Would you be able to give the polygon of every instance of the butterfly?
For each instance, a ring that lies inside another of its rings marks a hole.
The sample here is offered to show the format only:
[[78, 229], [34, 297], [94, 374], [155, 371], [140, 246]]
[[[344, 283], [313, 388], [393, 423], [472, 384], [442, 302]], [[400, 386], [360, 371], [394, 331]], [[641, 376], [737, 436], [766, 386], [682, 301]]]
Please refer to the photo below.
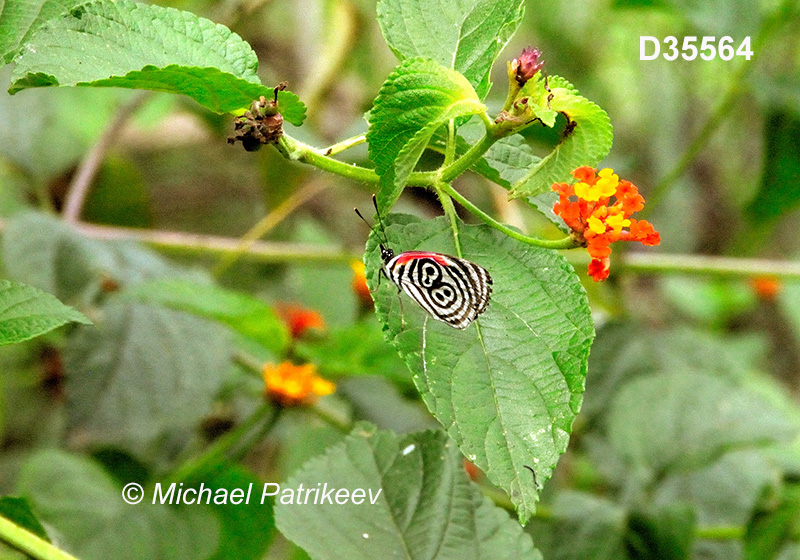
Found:
[[[470, 261], [441, 253], [421, 251], [407, 251], [396, 255], [390, 247], [378, 211], [378, 219], [384, 239], [380, 244], [381, 257], [384, 265], [381, 271], [397, 286], [434, 318], [458, 329], [465, 329], [482, 313], [486, 310], [491, 294], [493, 281], [488, 271], [479, 265]], [[356, 212], [366, 223], [366, 220], [356, 208]]]

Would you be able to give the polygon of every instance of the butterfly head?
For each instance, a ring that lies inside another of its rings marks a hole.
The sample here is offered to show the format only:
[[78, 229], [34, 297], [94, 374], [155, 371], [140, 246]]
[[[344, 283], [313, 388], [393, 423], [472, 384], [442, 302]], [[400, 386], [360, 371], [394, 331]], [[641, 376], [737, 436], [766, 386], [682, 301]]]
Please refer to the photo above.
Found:
[[383, 243], [380, 243], [381, 257], [385, 265], [395, 257], [393, 250]]

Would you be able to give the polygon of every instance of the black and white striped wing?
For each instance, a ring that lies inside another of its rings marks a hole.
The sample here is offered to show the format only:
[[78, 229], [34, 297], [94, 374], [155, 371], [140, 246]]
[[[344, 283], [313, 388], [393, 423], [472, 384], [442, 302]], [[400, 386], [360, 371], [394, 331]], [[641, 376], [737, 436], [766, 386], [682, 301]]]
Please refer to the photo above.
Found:
[[385, 266], [388, 277], [433, 317], [459, 329], [464, 329], [486, 309], [491, 295], [492, 278], [484, 268], [472, 262], [452, 256], [435, 253], [408, 252], [395, 256]]

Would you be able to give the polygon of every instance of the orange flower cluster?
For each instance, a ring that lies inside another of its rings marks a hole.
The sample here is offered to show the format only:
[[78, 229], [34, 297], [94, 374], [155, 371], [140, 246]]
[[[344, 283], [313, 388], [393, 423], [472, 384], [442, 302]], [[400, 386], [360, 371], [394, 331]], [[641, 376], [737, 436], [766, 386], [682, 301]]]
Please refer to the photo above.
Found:
[[287, 360], [278, 365], [266, 364], [263, 369], [263, 376], [266, 384], [265, 395], [274, 402], [284, 407], [313, 404], [319, 397], [333, 393], [335, 389], [335, 384], [318, 376], [315, 364], [294, 365]]
[[628, 181], [622, 180], [610, 169], [603, 169], [598, 172], [592, 167], [584, 166], [573, 170], [572, 175], [579, 181], [575, 184], [557, 183], [552, 186], [553, 190], [559, 193], [559, 200], [554, 206], [553, 211], [563, 219], [572, 232], [572, 236], [577, 242], [586, 247], [592, 259], [588, 269], [590, 276], [596, 281], [602, 281], [608, 277], [610, 264], [611, 243], [618, 241], [637, 241], [651, 246], [660, 244], [660, 236], [648, 221], [629, 218], [633, 213], [643, 209], [645, 201], [634, 184]]

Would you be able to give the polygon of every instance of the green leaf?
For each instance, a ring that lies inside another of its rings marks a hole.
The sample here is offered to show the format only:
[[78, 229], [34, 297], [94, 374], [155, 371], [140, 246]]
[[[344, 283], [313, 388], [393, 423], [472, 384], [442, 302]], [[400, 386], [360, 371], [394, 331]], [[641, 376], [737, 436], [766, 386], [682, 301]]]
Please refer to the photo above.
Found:
[[631, 464], [645, 466], [657, 472], [702, 467], [719, 458], [722, 454], [738, 447], [757, 446], [767, 443], [789, 439], [797, 434], [798, 428], [785, 413], [753, 391], [717, 377], [699, 372], [689, 373], [677, 373], [640, 377], [625, 385], [617, 394], [610, 411], [608, 432], [610, 441], [620, 455]]
[[208, 284], [202, 284], [176, 278], [164, 278], [145, 282], [134, 286], [121, 294], [124, 297], [157, 304], [174, 309], [180, 310], [217, 321], [230, 327], [241, 334], [256, 341], [275, 354], [282, 355], [290, 342], [288, 330], [269, 305], [252, 296]]
[[785, 545], [792, 540], [800, 517], [800, 486], [796, 483], [787, 483], [780, 489], [780, 494], [769, 509], [765, 509], [757, 512], [748, 524], [744, 539], [744, 560], [771, 560], [777, 558]]
[[264, 484], [249, 471], [237, 465], [218, 465], [196, 475], [192, 480], [187, 480], [183, 487], [199, 488], [201, 483], [213, 493], [220, 488], [229, 491], [239, 488], [247, 490], [251, 483], [253, 495], [250, 503], [215, 505], [213, 511], [220, 523], [220, 541], [216, 553], [208, 560], [259, 560], [263, 558], [275, 533], [273, 508], [271, 499], [261, 503], [261, 490]]
[[395, 353], [386, 351], [386, 345], [379, 327], [372, 320], [368, 322], [360, 322], [345, 328], [332, 330], [323, 338], [297, 342], [295, 352], [304, 359], [315, 362], [326, 377], [359, 376], [376, 375], [386, 377], [396, 382], [410, 384], [410, 377], [404, 363]]
[[[101, 0], [80, 5], [39, 27], [27, 38], [17, 59], [10, 92], [14, 93], [24, 88], [63, 85], [79, 85], [147, 89], [188, 95], [210, 110], [221, 113], [248, 107], [252, 101], [260, 96], [272, 97], [273, 89], [261, 84], [257, 74], [258, 61], [250, 46], [227, 28], [187, 12], [123, 0], [117, 1]], [[288, 112], [295, 116], [297, 100], [284, 94]]]
[[692, 547], [695, 535], [696, 521], [694, 511], [690, 505], [683, 503], [672, 503], [650, 507], [644, 511], [632, 512], [628, 517], [628, 532], [626, 536], [628, 556], [632, 560], [687, 560], [691, 557]]
[[[503, 560], [542, 559], [529, 538], [506, 513], [493, 505], [468, 478], [458, 451], [444, 433], [429, 431], [402, 436], [362, 425], [342, 442], [333, 446], [323, 455], [312, 459], [283, 485], [276, 499], [276, 522], [280, 530], [317, 560], [400, 557], [410, 559], [448, 560], [481, 559]], [[320, 489], [319, 496], [332, 489], [362, 490], [365, 495], [363, 503], [290, 504], [288, 491], [299, 491], [301, 485], [306, 489]]]
[[[528, 467], [535, 469], [538, 485], [549, 479], [560, 455], [566, 450], [572, 423], [581, 405], [589, 349], [594, 335], [590, 311], [584, 291], [570, 265], [555, 251], [525, 245], [485, 226], [461, 226], [459, 234], [464, 257], [485, 267], [494, 279], [494, 290], [487, 311], [463, 332], [431, 318], [417, 305], [398, 293], [396, 287], [384, 279], [378, 288], [381, 261], [378, 236], [374, 232], [369, 238], [365, 260], [378, 314], [388, 339], [403, 356], [428, 407], [456, 441], [466, 457], [484, 471], [493, 483], [508, 491], [524, 524], [534, 511], [539, 490]], [[398, 250], [421, 250], [454, 254], [452, 235], [445, 217], [424, 222], [406, 215], [389, 215], [384, 222], [390, 245]], [[404, 327], [398, 297], [404, 297]]]
[[445, 68], [433, 60], [409, 59], [398, 66], [383, 85], [369, 117], [369, 130], [367, 134], [370, 158], [376, 166], [376, 172], [381, 176], [378, 203], [381, 214], [391, 207], [400, 195], [406, 182], [436, 129], [449, 120], [486, 111], [469, 82], [459, 73]]
[[199, 560], [208, 558], [208, 551], [217, 548], [219, 528], [209, 508], [196, 506], [177, 509], [158, 504], [152, 505], [146, 495], [141, 504], [129, 505], [122, 500], [120, 488], [111, 477], [94, 462], [62, 451], [50, 450], [39, 452], [32, 456], [22, 468], [18, 482], [18, 491], [29, 498], [45, 523], [55, 528], [65, 549], [83, 560], [107, 560], [113, 558], [129, 558], [155, 560]]
[[53, 296], [37, 289], [23, 284], [0, 279], [0, 346], [25, 341], [48, 332], [69, 322], [76, 322], [84, 324], [93, 324], [90, 320], [76, 310], [63, 304]]
[[86, 1], [84, 0], [37, 0], [33, 1], [7, 0], [0, 5], [0, 55], [4, 64], [8, 64], [18, 52], [19, 48], [36, 28], [50, 19]]
[[619, 506], [604, 498], [572, 490], [562, 490], [557, 493], [551, 507], [552, 517], [545, 522], [532, 523], [534, 539], [547, 560], [627, 560], [624, 541], [626, 511]]
[[101, 293], [104, 278], [108, 278], [121, 285], [135, 284], [149, 278], [161, 276], [182, 276], [194, 278], [197, 274], [172, 265], [155, 252], [133, 243], [123, 242], [104, 242], [83, 236], [73, 227], [60, 220], [43, 214], [30, 212], [16, 216], [6, 222], [2, 237], [3, 263], [9, 276], [55, 295], [63, 301], [93, 303]]
[[761, 185], [753, 200], [748, 207], [746, 213], [753, 224], [764, 225], [774, 223], [778, 218], [800, 206], [800, 165], [800, 153], [797, 149], [800, 139], [800, 119], [795, 112], [771, 114], [764, 125], [765, 139], [765, 152]]
[[31, 510], [28, 500], [23, 498], [8, 496], [0, 497], [0, 516], [4, 517], [37, 536], [51, 543], [46, 531], [36, 516]]
[[429, 58], [437, 61], [444, 67], [458, 71], [466, 77], [478, 93], [479, 99], [484, 99], [491, 86], [489, 79], [492, 66], [521, 21], [524, 12], [522, 0], [466, 0], [444, 6], [437, 0], [381, 0], [377, 6], [378, 22], [386, 42], [400, 60], [417, 57]]
[[[490, 180], [507, 189], [511, 189], [512, 185], [522, 178], [535, 166], [541, 162], [541, 158], [535, 155], [523, 136], [519, 134], [514, 134], [503, 138], [494, 143], [472, 168], [476, 172]], [[556, 193], [549, 190], [529, 198], [529, 202], [535, 206], [540, 212], [563, 231], [569, 234], [569, 229], [561, 218], [553, 213], [553, 207], [558, 198]], [[477, 143], [485, 130], [482, 123], [469, 124], [459, 128], [459, 135], [466, 137], [466, 142], [460, 142], [457, 148], [458, 153], [464, 153], [470, 144]]]
[[104, 443], [118, 443], [124, 448], [141, 452], [157, 437], [166, 433], [192, 428], [209, 410], [211, 402], [221, 386], [231, 353], [230, 334], [221, 326], [185, 313], [142, 304], [112, 302], [104, 307], [104, 321], [95, 329], [83, 329], [70, 338], [65, 353], [67, 380], [68, 411], [71, 425], [84, 431], [92, 440]]
[[[570, 180], [570, 173], [573, 169], [583, 165], [593, 166], [600, 162], [610, 151], [613, 138], [612, 127], [608, 115], [599, 107], [578, 94], [577, 90], [566, 80], [558, 76], [550, 76], [548, 80], [550, 91], [554, 96], [548, 104], [552, 110], [564, 114], [569, 121], [558, 145], [512, 185], [510, 194], [511, 198], [530, 197], [550, 191], [552, 183]], [[543, 81], [531, 80], [525, 86], [522, 93], [531, 95], [535, 98], [545, 98]]]

